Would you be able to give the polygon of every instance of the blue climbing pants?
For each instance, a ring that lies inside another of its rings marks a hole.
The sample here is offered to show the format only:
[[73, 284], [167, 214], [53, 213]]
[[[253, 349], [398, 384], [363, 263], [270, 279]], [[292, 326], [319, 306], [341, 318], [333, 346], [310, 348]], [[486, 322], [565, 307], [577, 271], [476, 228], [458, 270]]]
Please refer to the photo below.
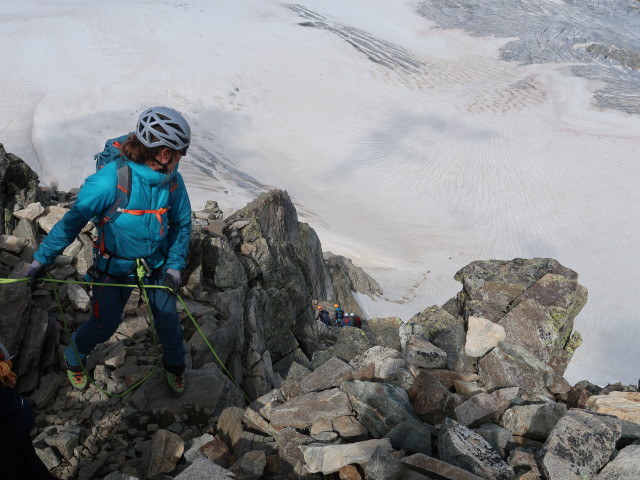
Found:
[[[131, 287], [108, 286], [94, 285], [92, 289], [92, 313], [89, 319], [79, 327], [73, 336], [72, 341], [80, 355], [79, 360], [71, 344], [66, 348], [64, 354], [66, 362], [72, 366], [78, 366], [97, 345], [104, 342], [114, 334], [121, 322], [124, 308], [133, 290]], [[152, 288], [146, 290], [149, 300], [154, 321], [154, 325], [163, 351], [163, 362], [166, 369], [177, 374], [182, 373], [185, 365], [185, 350], [183, 344], [183, 334], [176, 308], [176, 299], [165, 290]], [[104, 273], [95, 283], [124, 284], [136, 283], [132, 277], [122, 278], [114, 278]], [[154, 285], [162, 285], [165, 273], [159, 272], [145, 279], [145, 284]]]

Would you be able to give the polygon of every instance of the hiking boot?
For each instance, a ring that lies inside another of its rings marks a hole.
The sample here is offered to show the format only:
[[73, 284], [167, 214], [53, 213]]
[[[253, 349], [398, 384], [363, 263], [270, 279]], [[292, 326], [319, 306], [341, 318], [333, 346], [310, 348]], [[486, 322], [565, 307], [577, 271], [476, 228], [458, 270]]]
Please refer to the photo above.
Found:
[[185, 389], [185, 380], [184, 373], [179, 374], [175, 374], [165, 370], [166, 381], [170, 395], [175, 398], [179, 397], [184, 393]]
[[67, 363], [67, 375], [69, 380], [71, 384], [75, 389], [82, 390], [86, 389], [88, 382], [88, 376], [84, 372], [82, 365], [72, 366]]

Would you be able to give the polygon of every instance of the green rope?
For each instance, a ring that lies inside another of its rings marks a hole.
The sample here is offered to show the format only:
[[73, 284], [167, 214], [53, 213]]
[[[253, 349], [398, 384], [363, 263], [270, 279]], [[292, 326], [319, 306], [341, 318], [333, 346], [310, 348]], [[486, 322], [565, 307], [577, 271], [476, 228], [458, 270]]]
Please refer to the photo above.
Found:
[[[75, 284], [93, 286], [99, 286], [139, 288], [146, 305], [149, 319], [153, 318], [149, 299], [146, 290], [150, 288], [173, 290], [169, 287], [162, 285], [145, 285], [143, 281], [147, 271], [139, 261], [136, 270], [138, 284], [123, 284], [77, 281], [60, 280], [49, 277], [41, 279], [48, 283]], [[123, 397], [140, 386], [153, 375], [160, 363], [160, 353], [157, 338], [157, 333], [152, 321], [146, 321], [151, 329], [152, 337], [157, 354], [157, 360], [152, 371], [125, 391], [119, 394], [111, 393], [101, 388], [89, 375], [83, 363], [79, 362], [83, 372], [98, 391], [110, 397]], [[248, 402], [251, 401], [221, 360], [208, 340], [195, 319], [190, 312], [181, 296], [177, 295], [178, 300], [186, 313], [225, 374]], [[57, 289], [53, 289], [54, 294], [63, 322], [65, 333], [70, 338], [70, 344], [79, 360], [80, 354], [77, 350], [69, 329]], [[19, 279], [12, 279], [0, 278], [0, 285], [27, 282], [32, 280], [28, 277]]]

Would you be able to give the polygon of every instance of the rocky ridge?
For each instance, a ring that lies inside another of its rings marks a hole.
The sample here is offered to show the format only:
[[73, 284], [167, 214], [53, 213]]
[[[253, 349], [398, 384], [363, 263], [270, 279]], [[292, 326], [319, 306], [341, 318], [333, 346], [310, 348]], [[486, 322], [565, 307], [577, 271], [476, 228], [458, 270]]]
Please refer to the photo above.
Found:
[[[376, 283], [346, 259], [322, 253], [319, 240], [310, 226], [300, 223], [287, 193], [274, 189], [225, 219], [213, 201], [203, 211], [194, 212], [194, 234], [182, 293], [186, 304], [179, 304], [188, 352], [187, 394], [172, 400], [164, 391], [156, 368], [158, 353], [147, 326], [146, 309], [137, 292], [132, 295], [119, 331], [88, 358], [95, 384], [83, 392], [71, 391], [59, 357], [66, 340], [65, 327], [73, 329], [88, 317], [89, 301], [86, 285], [49, 283], [32, 294], [24, 283], [0, 286], [0, 302], [11, 307], [0, 310], [0, 336], [16, 356], [19, 388], [39, 412], [34, 442], [41, 458], [59, 478], [112, 480], [217, 478], [268, 479], [306, 478], [375, 479], [636, 479], [640, 466], [640, 395], [635, 387], [618, 385], [601, 388], [583, 381], [571, 387], [562, 376], [580, 337], [573, 329], [573, 321], [587, 300], [587, 290], [577, 282], [578, 275], [551, 258], [475, 261], [455, 274], [463, 290], [443, 305], [428, 307], [405, 324], [399, 318], [365, 319], [362, 329], [328, 327], [314, 320], [314, 305], [349, 304], [355, 290], [374, 295], [380, 291]], [[38, 189], [35, 173], [0, 147], [0, 171], [4, 234], [0, 236], [0, 278], [21, 278], [35, 247], [74, 199], [74, 193]], [[91, 224], [59, 258], [49, 274], [56, 279], [79, 280], [91, 260], [91, 229]], [[197, 324], [239, 387], [224, 374], [196, 328]], [[149, 376], [140, 387], [127, 394], [127, 389]], [[52, 292], [55, 288], [61, 300], [59, 307]]]

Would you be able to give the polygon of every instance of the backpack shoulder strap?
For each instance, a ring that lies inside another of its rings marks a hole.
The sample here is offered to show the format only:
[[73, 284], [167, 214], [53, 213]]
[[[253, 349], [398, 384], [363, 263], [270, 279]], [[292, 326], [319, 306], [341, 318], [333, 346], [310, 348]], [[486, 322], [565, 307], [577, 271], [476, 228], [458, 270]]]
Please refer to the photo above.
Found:
[[114, 221], [120, 214], [122, 209], [126, 208], [128, 204], [131, 191], [132, 180], [131, 169], [127, 163], [121, 156], [116, 159], [117, 181], [116, 198], [114, 203], [107, 211], [100, 223], [100, 225]]
[[169, 183], [169, 190], [170, 198], [169, 209], [173, 205], [177, 197], [179, 184], [177, 177], [177, 175], [174, 175], [171, 179]]

